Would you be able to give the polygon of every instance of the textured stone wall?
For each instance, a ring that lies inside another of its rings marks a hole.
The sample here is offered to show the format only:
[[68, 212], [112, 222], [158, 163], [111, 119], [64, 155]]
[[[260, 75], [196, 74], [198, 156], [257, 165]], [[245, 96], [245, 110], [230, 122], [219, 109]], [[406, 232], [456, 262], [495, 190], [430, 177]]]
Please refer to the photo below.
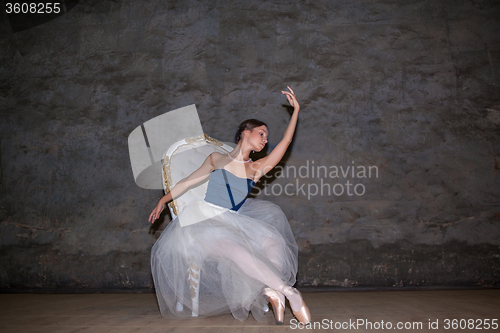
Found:
[[[151, 1], [80, 1], [70, 12], [44, 24], [14, 34], [4, 11], [0, 16], [0, 290], [58, 289], [148, 289], [153, 287], [149, 266], [150, 249], [171, 217], [166, 213], [162, 224], [151, 227], [147, 220], [162, 191], [144, 190], [135, 186], [126, 145], [129, 133], [142, 123], [165, 112], [195, 103], [205, 132], [221, 141], [231, 141], [237, 125], [247, 117], [267, 121], [270, 131], [268, 152], [278, 143], [290, 119], [286, 98], [279, 92], [290, 84], [302, 105], [293, 143], [271, 179], [261, 180], [256, 196], [279, 204], [288, 217], [300, 248], [298, 286], [360, 287], [449, 286], [497, 286], [500, 282], [500, 11], [499, 1], [436, 0], [312, 1]], [[328, 167], [328, 175], [312, 178], [313, 165]], [[315, 187], [333, 185], [335, 193], [314, 194]], [[309, 177], [294, 176], [290, 167], [301, 168]], [[363, 178], [362, 167], [371, 167], [372, 174]], [[278, 193], [288, 184], [288, 195]]]

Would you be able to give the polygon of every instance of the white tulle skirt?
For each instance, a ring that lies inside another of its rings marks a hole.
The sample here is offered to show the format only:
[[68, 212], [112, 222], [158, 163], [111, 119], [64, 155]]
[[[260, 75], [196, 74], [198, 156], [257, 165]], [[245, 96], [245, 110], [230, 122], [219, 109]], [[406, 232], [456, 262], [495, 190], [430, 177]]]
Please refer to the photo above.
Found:
[[[289, 285], [295, 284], [298, 265], [298, 248], [287, 219], [280, 207], [268, 201], [248, 198], [237, 212], [203, 201], [198, 201], [186, 207], [171, 221], [153, 247], [151, 261], [152, 273], [161, 314], [166, 318], [183, 318], [211, 316], [230, 312], [237, 319], [243, 321], [248, 317], [250, 311], [257, 321], [264, 321], [264, 309], [267, 302], [261, 293], [272, 281], [275, 285], [279, 279]], [[183, 222], [202, 221], [197, 223], [181, 227], [179, 223], [180, 218]]]

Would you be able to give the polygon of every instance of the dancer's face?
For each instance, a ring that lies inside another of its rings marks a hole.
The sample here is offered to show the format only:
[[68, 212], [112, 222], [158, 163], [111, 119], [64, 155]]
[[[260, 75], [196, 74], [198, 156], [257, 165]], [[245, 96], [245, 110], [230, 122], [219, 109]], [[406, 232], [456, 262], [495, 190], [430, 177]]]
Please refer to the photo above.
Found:
[[268, 130], [267, 126], [263, 125], [262, 126], [256, 127], [249, 133], [248, 140], [251, 145], [254, 149], [251, 149], [257, 151], [261, 151], [267, 143], [268, 134]]

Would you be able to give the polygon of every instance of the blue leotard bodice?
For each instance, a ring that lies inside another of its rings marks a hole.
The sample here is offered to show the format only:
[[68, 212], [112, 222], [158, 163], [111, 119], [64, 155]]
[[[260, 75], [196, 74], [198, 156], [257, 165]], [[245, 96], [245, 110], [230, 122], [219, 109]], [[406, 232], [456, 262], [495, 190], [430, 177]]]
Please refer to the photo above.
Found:
[[256, 183], [252, 179], [238, 177], [227, 170], [223, 169], [215, 169], [210, 173], [207, 187], [207, 191], [204, 200], [211, 203], [236, 211], [242, 206], [252, 189]]

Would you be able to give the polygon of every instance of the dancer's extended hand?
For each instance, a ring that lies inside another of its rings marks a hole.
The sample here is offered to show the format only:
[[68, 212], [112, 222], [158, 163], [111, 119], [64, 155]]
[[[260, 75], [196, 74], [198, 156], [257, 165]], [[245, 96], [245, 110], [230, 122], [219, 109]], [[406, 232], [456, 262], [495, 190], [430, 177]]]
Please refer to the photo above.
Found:
[[150, 215], [149, 220], [149, 222], [154, 223], [159, 217], [164, 208], [165, 204], [158, 203], [158, 204], [154, 209]]
[[291, 92], [285, 91], [280, 91], [284, 94], [286, 94], [286, 96], [291, 106], [297, 109], [301, 108], [297, 100], [296, 96], [293, 91], [288, 85], [287, 87], [290, 91]]

